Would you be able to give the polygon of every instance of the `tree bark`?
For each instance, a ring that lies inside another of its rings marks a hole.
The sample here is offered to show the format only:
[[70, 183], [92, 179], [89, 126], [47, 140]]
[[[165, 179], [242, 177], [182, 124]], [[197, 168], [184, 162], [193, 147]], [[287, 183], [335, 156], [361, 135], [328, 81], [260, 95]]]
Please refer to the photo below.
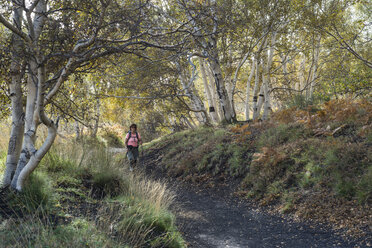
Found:
[[27, 84], [27, 96], [25, 118], [24, 133], [25, 133], [23, 141], [22, 150], [20, 156], [15, 173], [12, 180], [11, 187], [16, 188], [19, 175], [25, 166], [28, 162], [30, 158], [31, 153], [34, 152], [34, 147], [33, 145], [35, 141], [36, 137], [35, 132], [37, 127], [36, 122], [34, 126], [35, 105], [37, 96], [37, 86], [36, 86], [38, 79], [36, 75], [37, 65], [36, 61], [32, 60], [29, 64], [29, 68]]
[[[55, 123], [49, 119], [46, 115], [44, 111], [44, 96], [43, 87], [45, 82], [46, 74], [44, 66], [38, 66], [38, 83], [37, 88], [38, 88], [36, 105], [35, 108], [35, 117], [33, 121], [31, 129], [27, 132], [30, 134], [25, 136], [25, 142], [27, 146], [28, 150], [29, 159], [25, 165], [20, 172], [18, 177], [16, 181], [16, 188], [18, 191], [22, 191], [26, 180], [29, 176], [39, 164], [41, 160], [49, 150], [53, 143], [57, 134], [58, 123], [59, 122]], [[48, 127], [48, 135], [41, 147], [37, 151], [35, 148], [35, 136], [37, 127], [40, 121], [46, 126]], [[20, 163], [17, 165], [20, 166]]]
[[[24, 116], [22, 98], [22, 91], [21, 86], [22, 80], [21, 65], [22, 61], [21, 56], [23, 40], [17, 35], [13, 33], [12, 38], [12, 60], [10, 68], [11, 78], [10, 87], [10, 94], [12, 110], [12, 123], [7, 155], [6, 162], [6, 167], [2, 182], [2, 187], [8, 187], [11, 183], [12, 177], [15, 172], [20, 155], [21, 150], [22, 146], [24, 123]], [[22, 23], [21, 19], [22, 13], [22, 9], [16, 5], [14, 5], [13, 10], [13, 21], [15, 26], [20, 29]]]
[[180, 80], [184, 90], [189, 97], [191, 102], [191, 107], [190, 109], [195, 112], [195, 115], [198, 121], [201, 123], [209, 125], [210, 123], [209, 117], [206, 112], [205, 107], [198, 94], [198, 93], [195, 88], [194, 82], [194, 78], [195, 76], [193, 71], [192, 75], [188, 83], [186, 79], [185, 72], [181, 67], [179, 63], [177, 61], [177, 66], [180, 73]]
[[233, 95], [234, 88], [232, 79], [231, 74], [232, 68], [231, 70], [232, 64], [232, 46], [230, 43], [229, 49], [227, 63], [226, 67], [225, 76], [226, 89], [230, 105], [230, 108], [234, 110], [235, 113]]
[[[264, 101], [264, 82], [261, 83], [263, 84], [261, 84], [259, 93], [258, 97], [258, 101], [256, 109], [256, 112], [254, 114], [254, 120], [258, 119], [260, 117], [261, 111]], [[263, 80], [264, 76], [262, 73], [262, 78]]]
[[186, 116], [182, 115], [181, 117], [182, 117], [185, 122], [186, 122], [187, 126], [189, 126], [189, 128], [194, 129], [195, 129], [195, 127], [189, 120]]
[[249, 119], [250, 111], [249, 101], [250, 99], [250, 84], [253, 76], [255, 72], [256, 62], [254, 57], [253, 56], [252, 61], [251, 71], [250, 73], [247, 82], [246, 94], [245, 111], [245, 118], [248, 122]]
[[75, 121], [74, 127], [75, 125], [75, 130], [76, 138], [74, 139], [79, 140], [80, 138], [80, 133], [79, 122], [77, 121]]
[[269, 112], [271, 108], [270, 103], [269, 87], [271, 86], [271, 79], [270, 72], [274, 55], [274, 49], [276, 41], [277, 32], [274, 31], [271, 38], [271, 44], [269, 49], [268, 54], [267, 64], [264, 70], [263, 80], [263, 84], [264, 90], [263, 88], [264, 94], [264, 105], [263, 120], [267, 120], [268, 118]]
[[201, 33], [199, 26], [192, 15], [193, 11], [191, 10], [185, 10], [189, 22], [193, 25], [193, 29], [195, 33], [194, 36], [196, 43], [208, 59], [208, 62], [212, 71], [213, 80], [215, 85], [220, 105], [223, 115], [221, 116], [226, 122], [230, 123], [235, 121], [236, 117], [235, 112], [233, 108], [230, 104], [230, 100], [226, 88], [225, 81], [223, 80], [221, 67], [219, 61], [217, 46], [217, 40], [218, 18], [216, 12], [217, 5], [215, 1], [212, 1], [211, 7], [209, 9], [211, 17], [213, 24], [213, 33], [206, 36]]
[[301, 95], [302, 93], [302, 91], [305, 90], [305, 56], [302, 52], [301, 55], [301, 57], [298, 76], [299, 77], [298, 84], [298, 89], [300, 92]]
[[268, 74], [267, 78], [264, 74], [263, 77], [263, 84], [264, 102], [264, 110], [262, 118], [263, 120], [267, 120], [268, 119], [269, 111], [271, 108], [270, 103], [270, 99], [268, 87], [270, 77]]
[[258, 95], [258, 90], [260, 79], [260, 64], [261, 64], [259, 59], [257, 57], [256, 59], [256, 66], [255, 71], [256, 69], [255, 76], [255, 83], [253, 91], [253, 120], [256, 120], [258, 116], [258, 108], [257, 104], [258, 102], [258, 98], [257, 93]]
[[223, 116], [223, 112], [220, 106], [218, 99], [216, 88], [214, 82], [213, 74], [211, 70], [209, 65], [206, 65], [207, 68], [206, 69], [207, 75], [209, 79], [210, 84], [209, 85], [212, 98], [213, 103], [216, 109], [215, 110], [218, 121], [219, 122], [222, 120]]
[[315, 46], [313, 60], [313, 65], [310, 78], [310, 89], [309, 98], [310, 100], [313, 96], [313, 95], [315, 84], [317, 77], [317, 70], [319, 58], [320, 50], [320, 45], [321, 37], [319, 33], [315, 42], [314, 41], [316, 48]]
[[95, 112], [94, 121], [93, 129], [91, 134], [91, 138], [92, 137], [96, 138], [99, 126], [100, 114], [100, 108], [101, 104], [100, 99], [98, 95], [97, 89], [94, 83], [93, 85], [94, 93], [96, 96]]
[[206, 72], [204, 61], [203, 59], [199, 57], [200, 71], [201, 71], [204, 88], [207, 99], [209, 109], [209, 113], [213, 122], [218, 122], [217, 111], [212, 98], [212, 94], [209, 86], [207, 77]]
[[236, 117], [233, 109], [230, 103], [229, 97], [228, 95], [225, 87], [221, 69], [218, 58], [214, 56], [208, 60], [212, 71], [215, 85], [220, 104], [223, 114], [224, 120], [230, 123], [236, 120]]

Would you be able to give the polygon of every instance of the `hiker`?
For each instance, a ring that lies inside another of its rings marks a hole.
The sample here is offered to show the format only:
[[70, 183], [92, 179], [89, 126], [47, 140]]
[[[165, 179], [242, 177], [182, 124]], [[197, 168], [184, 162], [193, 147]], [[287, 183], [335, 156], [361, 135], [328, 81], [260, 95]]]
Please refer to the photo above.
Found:
[[127, 156], [129, 160], [130, 164], [130, 170], [132, 171], [134, 166], [136, 165], [139, 156], [139, 152], [138, 149], [139, 145], [142, 145], [142, 140], [140, 135], [137, 131], [137, 126], [136, 124], [132, 124], [130, 127], [130, 131], [127, 134], [125, 138], [125, 144], [127, 148]]

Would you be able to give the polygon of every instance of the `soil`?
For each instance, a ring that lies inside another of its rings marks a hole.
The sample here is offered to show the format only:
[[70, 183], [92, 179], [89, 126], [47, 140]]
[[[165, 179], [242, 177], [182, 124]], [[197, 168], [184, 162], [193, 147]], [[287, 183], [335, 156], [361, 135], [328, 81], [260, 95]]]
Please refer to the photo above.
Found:
[[308, 247], [369, 247], [371, 244], [365, 241], [345, 240], [344, 237], [334, 231], [329, 227], [319, 224], [301, 222], [292, 220], [287, 216], [280, 216], [270, 213], [261, 207], [258, 207], [250, 201], [240, 199], [233, 194], [236, 183], [232, 181], [223, 185], [217, 184], [211, 187], [196, 185], [177, 178], [168, 177], [166, 171], [157, 163], [161, 158], [158, 154], [152, 153], [144, 156], [143, 161], [140, 165], [144, 168], [147, 175], [154, 179], [159, 179], [168, 183], [170, 189], [174, 191], [176, 195], [175, 202], [172, 207], [172, 211], [176, 214], [177, 225], [189, 247], [201, 247], [205, 248], [232, 247], [299, 247], [303, 248]]

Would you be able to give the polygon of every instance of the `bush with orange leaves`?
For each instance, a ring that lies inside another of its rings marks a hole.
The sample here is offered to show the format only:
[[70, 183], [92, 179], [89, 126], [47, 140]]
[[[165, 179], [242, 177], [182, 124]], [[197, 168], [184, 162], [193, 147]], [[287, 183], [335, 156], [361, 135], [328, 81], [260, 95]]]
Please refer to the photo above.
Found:
[[332, 100], [325, 103], [318, 111], [314, 112], [314, 108], [310, 106], [307, 110], [298, 109], [294, 107], [273, 113], [272, 120], [283, 123], [293, 123], [293, 122], [305, 124], [309, 127], [314, 128], [318, 128], [324, 124], [335, 125], [342, 123], [354, 124], [358, 126], [363, 125], [368, 125], [372, 123], [372, 102], [365, 99], [357, 100], [343, 99], [339, 100]]
[[293, 162], [290, 157], [286, 154], [284, 146], [278, 149], [271, 147], [263, 147], [260, 152], [256, 152], [253, 156], [253, 159], [251, 164], [249, 173], [245, 179], [243, 183], [244, 187], [250, 188], [251, 192], [254, 196], [259, 198], [263, 197], [267, 190], [267, 188], [275, 179], [283, 177], [286, 173], [286, 171], [288, 164], [292, 164]]

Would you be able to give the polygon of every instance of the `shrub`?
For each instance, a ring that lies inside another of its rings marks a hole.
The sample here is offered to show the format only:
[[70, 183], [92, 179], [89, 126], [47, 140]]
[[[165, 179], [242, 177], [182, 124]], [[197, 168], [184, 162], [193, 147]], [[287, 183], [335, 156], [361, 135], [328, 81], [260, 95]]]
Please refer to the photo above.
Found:
[[12, 247], [16, 248], [31, 247], [39, 248], [46, 247], [53, 247], [57, 248], [68, 247], [113, 247], [111, 248], [127, 247], [112, 240], [105, 234], [98, 230], [94, 224], [83, 219], [74, 219], [71, 223], [55, 227], [51, 224], [51, 220], [47, 219], [47, 215], [40, 218], [29, 218], [18, 221], [19, 220], [10, 219], [4, 222], [7, 226], [1, 227], [0, 238], [2, 241], [2, 247]]
[[105, 130], [102, 136], [102, 138], [106, 141], [106, 145], [109, 147], [122, 148], [124, 147], [124, 143], [121, 137], [118, 136], [115, 132], [107, 130]]
[[249, 170], [250, 161], [252, 155], [247, 152], [248, 148], [246, 146], [235, 144], [230, 144], [227, 148], [227, 152], [230, 156], [228, 160], [228, 163], [230, 175], [235, 176], [242, 176], [246, 174]]
[[159, 209], [150, 202], [142, 198], [127, 197], [118, 199], [109, 205], [99, 210], [99, 225], [104, 228], [111, 228], [114, 235], [125, 242], [135, 247], [185, 247], [185, 244], [179, 233], [175, 228], [174, 217], [171, 213], [161, 208]]
[[105, 197], [107, 195], [112, 196], [116, 196], [124, 192], [128, 191], [128, 183], [125, 179], [125, 178], [120, 174], [124, 172], [115, 170], [111, 168], [103, 167], [98, 171], [94, 171], [92, 177], [92, 181], [93, 193], [101, 198]]
[[294, 108], [305, 110], [303, 109], [308, 109], [309, 106], [312, 106], [319, 102], [319, 100], [313, 97], [314, 98], [307, 99], [305, 95], [298, 94], [294, 96], [293, 97], [293, 98], [284, 105], [288, 108], [291, 108], [296, 107]]
[[251, 190], [252, 196], [262, 197], [267, 192], [268, 188], [274, 181], [282, 179], [285, 175], [290, 166], [294, 161], [288, 157], [284, 151], [279, 149], [269, 148], [263, 147], [262, 152], [254, 154], [254, 159], [251, 164], [249, 172], [243, 181], [243, 185]]
[[61, 157], [54, 149], [56, 148], [54, 148], [50, 150], [43, 159], [42, 165], [46, 167], [47, 171], [52, 172], [67, 171], [71, 169], [71, 170], [76, 166], [73, 161], [72, 161], [67, 158]]
[[15, 193], [11, 194], [9, 201], [9, 207], [13, 209], [15, 213], [20, 213], [24, 214], [33, 213], [40, 210], [44, 212], [50, 210], [53, 199], [53, 190], [51, 182], [47, 175], [43, 173], [39, 172], [33, 172], [30, 176], [25, 186], [23, 191], [19, 193]]
[[356, 195], [359, 202], [359, 203], [364, 204], [364, 203], [369, 204], [371, 204], [372, 200], [372, 165], [369, 165], [368, 169], [366, 171], [362, 176], [356, 187]]
[[284, 124], [280, 124], [280, 125], [273, 127], [270, 128], [263, 132], [260, 136], [258, 142], [258, 147], [261, 148], [265, 146], [270, 147], [276, 147], [287, 142], [291, 142], [296, 140], [302, 137], [306, 137], [308, 134], [305, 130], [304, 126], [299, 124], [291, 125]]

